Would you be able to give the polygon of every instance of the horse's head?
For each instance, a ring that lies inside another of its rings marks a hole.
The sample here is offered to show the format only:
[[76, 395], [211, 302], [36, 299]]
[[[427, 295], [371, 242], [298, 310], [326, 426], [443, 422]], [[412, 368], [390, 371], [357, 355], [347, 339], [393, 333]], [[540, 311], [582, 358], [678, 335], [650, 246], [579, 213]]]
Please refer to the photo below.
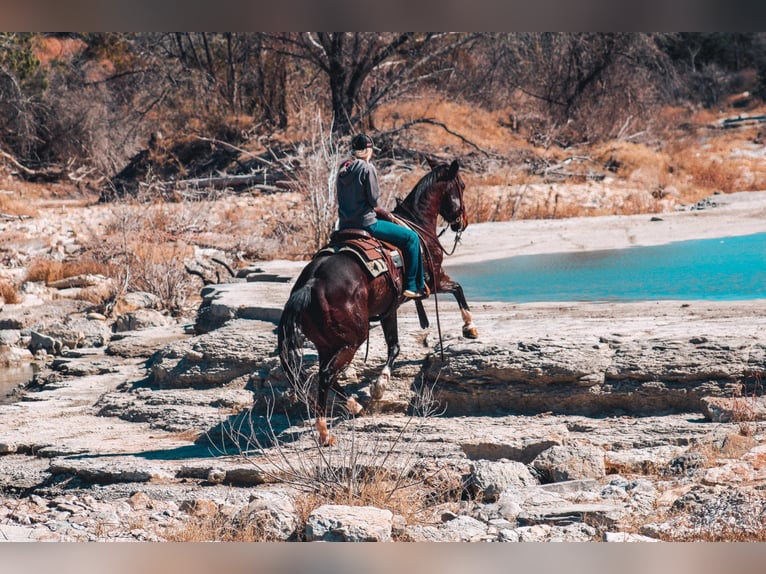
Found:
[[441, 169], [444, 173], [439, 175], [439, 181], [445, 182], [445, 189], [441, 201], [439, 213], [444, 220], [448, 222], [452, 231], [459, 232], [464, 230], [468, 224], [463, 197], [465, 185], [460, 175], [458, 161], [454, 160], [449, 166], [441, 166], [435, 169]]
[[422, 177], [407, 197], [398, 203], [393, 213], [423, 225], [435, 227], [437, 218], [441, 216], [450, 226], [453, 231], [459, 232], [467, 228], [467, 218], [463, 201], [463, 194], [465, 185], [459, 173], [459, 165], [456, 159], [450, 164], [438, 164], [428, 160], [431, 170], [428, 174]]

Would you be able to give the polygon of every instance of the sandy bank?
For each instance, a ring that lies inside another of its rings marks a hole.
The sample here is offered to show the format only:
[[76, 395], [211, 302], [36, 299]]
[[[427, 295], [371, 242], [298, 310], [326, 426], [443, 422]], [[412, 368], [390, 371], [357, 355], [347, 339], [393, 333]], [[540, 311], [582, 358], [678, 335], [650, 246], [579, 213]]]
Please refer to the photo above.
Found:
[[[610, 216], [546, 220], [522, 220], [469, 225], [455, 254], [446, 259], [445, 266], [531, 254], [625, 248], [631, 246], [656, 245], [678, 241], [750, 234], [766, 232], [766, 191], [756, 192], [744, 192], [711, 196], [710, 201], [716, 205], [700, 210], [688, 210], [654, 215]], [[443, 241], [448, 248], [450, 239], [445, 234]]]

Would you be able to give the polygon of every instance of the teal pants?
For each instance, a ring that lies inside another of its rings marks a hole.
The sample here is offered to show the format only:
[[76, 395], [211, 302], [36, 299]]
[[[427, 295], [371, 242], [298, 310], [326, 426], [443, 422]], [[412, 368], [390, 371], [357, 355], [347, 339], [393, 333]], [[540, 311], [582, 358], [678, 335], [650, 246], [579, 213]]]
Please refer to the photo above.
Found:
[[410, 229], [384, 220], [378, 220], [372, 225], [365, 228], [374, 237], [393, 244], [401, 249], [404, 257], [405, 275], [403, 289], [408, 289], [414, 291], [422, 291], [424, 287], [424, 276], [422, 259], [420, 249], [420, 240], [418, 235]]

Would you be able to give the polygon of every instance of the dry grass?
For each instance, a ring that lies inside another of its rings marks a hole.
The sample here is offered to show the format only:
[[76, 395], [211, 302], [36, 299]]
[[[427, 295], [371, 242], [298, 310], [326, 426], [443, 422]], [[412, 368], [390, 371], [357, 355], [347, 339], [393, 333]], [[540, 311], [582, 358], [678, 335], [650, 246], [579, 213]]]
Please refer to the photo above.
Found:
[[759, 397], [763, 394], [762, 372], [756, 371], [753, 375], [753, 380], [752, 389], [749, 394], [745, 394], [745, 388], [743, 384], [738, 385], [734, 390], [732, 414], [732, 422], [739, 424], [739, 435], [747, 437], [751, 437], [755, 435], [755, 430], [759, 416], [757, 414]]
[[216, 511], [209, 515], [196, 516], [175, 527], [168, 529], [164, 534], [164, 538], [170, 542], [270, 542], [278, 541], [257, 523], [240, 524], [236, 523], [226, 515]]
[[615, 141], [594, 148], [594, 158], [598, 164], [614, 172], [618, 177], [634, 184], [638, 184], [650, 189], [667, 187], [669, 180], [671, 160], [668, 154], [651, 148], [645, 144], [622, 141]]
[[[331, 504], [355, 506], [371, 506], [389, 510], [396, 516], [401, 516], [407, 524], [425, 524], [434, 522], [433, 509], [437, 504], [443, 509], [445, 503], [457, 506], [462, 488], [460, 477], [456, 474], [450, 478], [439, 478], [417, 488], [396, 488], [394, 482], [398, 479], [383, 469], [374, 469], [364, 478], [355, 494], [346, 493], [340, 496], [336, 488], [329, 491], [309, 490], [294, 499], [298, 527], [294, 536], [296, 540], [305, 540], [305, 526], [311, 513], [321, 506]], [[218, 509], [201, 505], [198, 511], [192, 512], [189, 519], [162, 534], [168, 541], [181, 542], [200, 542], [209, 541], [232, 542], [265, 542], [276, 541], [275, 535], [267, 526], [254, 521], [243, 523], [221, 513]]]
[[25, 281], [51, 283], [63, 279], [80, 275], [91, 274], [99, 274], [107, 276], [113, 273], [113, 268], [108, 264], [103, 263], [96, 260], [88, 258], [76, 261], [60, 261], [49, 259], [36, 259], [32, 261], [28, 268]]
[[[519, 148], [528, 146], [523, 138], [509, 129], [509, 118], [512, 114], [508, 109], [490, 112], [474, 105], [446, 100], [432, 96], [423, 95], [386, 105], [377, 110], [374, 116], [374, 122], [378, 130], [385, 131], [397, 129], [417, 119], [428, 118], [444, 124], [452, 131], [473, 142], [483, 149], [500, 153], [511, 153]], [[476, 150], [438, 125], [416, 124], [401, 134], [403, 143], [410, 143], [418, 149], [440, 149], [452, 153], [466, 153]]]
[[36, 215], [36, 210], [33, 205], [31, 205], [28, 199], [22, 199], [14, 192], [4, 190], [0, 190], [0, 213], [10, 216], [29, 217]]
[[17, 304], [23, 301], [16, 285], [6, 280], [0, 280], [0, 300], [7, 304]]

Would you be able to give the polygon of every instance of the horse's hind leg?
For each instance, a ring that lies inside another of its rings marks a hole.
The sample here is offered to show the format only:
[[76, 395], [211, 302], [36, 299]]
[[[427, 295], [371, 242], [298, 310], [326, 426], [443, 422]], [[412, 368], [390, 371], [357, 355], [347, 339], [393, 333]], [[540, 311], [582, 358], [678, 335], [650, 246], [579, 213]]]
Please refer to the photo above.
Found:
[[319, 381], [317, 391], [317, 398], [315, 407], [316, 427], [319, 437], [320, 446], [330, 446], [336, 441], [329, 431], [326, 416], [328, 396], [331, 388], [346, 401], [346, 408], [350, 413], [356, 415], [363, 409], [353, 398], [348, 396], [337, 381], [339, 373], [350, 363], [356, 352], [356, 348], [344, 347], [333, 355], [329, 360], [325, 361], [320, 358]]
[[394, 362], [399, 353], [400, 349], [398, 342], [398, 323], [396, 310], [388, 315], [381, 318], [381, 323], [387, 347], [387, 360], [379, 376], [371, 386], [370, 393], [373, 399], [377, 400], [381, 399], [385, 390], [390, 383], [391, 375]]

